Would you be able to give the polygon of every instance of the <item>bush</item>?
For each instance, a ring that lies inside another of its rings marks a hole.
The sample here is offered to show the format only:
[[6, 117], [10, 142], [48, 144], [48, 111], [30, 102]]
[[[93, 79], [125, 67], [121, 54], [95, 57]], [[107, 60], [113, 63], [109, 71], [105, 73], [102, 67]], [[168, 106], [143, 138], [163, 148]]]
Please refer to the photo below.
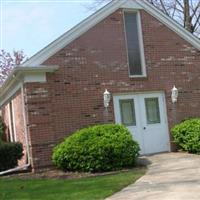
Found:
[[200, 154], [200, 119], [188, 119], [190, 120], [186, 120], [172, 128], [172, 130], [171, 131], [174, 138], [175, 143], [178, 144], [178, 145], [182, 150], [187, 151], [190, 153]]
[[108, 125], [99, 125], [82, 129], [76, 132], [72, 135], [68, 137], [60, 144], [54, 149], [53, 156], [53, 161], [56, 166], [64, 170], [75, 171], [95, 172], [108, 171], [119, 169], [126, 167], [130, 167], [134, 166], [139, 151], [139, 147], [138, 143], [133, 140], [131, 135], [127, 128], [123, 126], [119, 125], [110, 124]]
[[0, 171], [2, 171], [16, 167], [17, 165], [18, 160], [22, 158], [23, 154], [23, 149], [22, 144], [18, 143], [12, 143], [0, 142]]

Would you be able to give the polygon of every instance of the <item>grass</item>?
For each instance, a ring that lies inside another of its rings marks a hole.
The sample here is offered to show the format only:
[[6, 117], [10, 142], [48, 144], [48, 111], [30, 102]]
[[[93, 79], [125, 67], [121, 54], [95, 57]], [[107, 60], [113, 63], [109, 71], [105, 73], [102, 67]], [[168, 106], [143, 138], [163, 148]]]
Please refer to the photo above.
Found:
[[139, 178], [145, 173], [145, 169], [134, 169], [127, 172], [120, 172], [116, 174], [111, 175], [94, 177], [69, 180], [49, 179], [33, 179], [25, 180], [6, 178], [0, 178], [0, 200], [102, 200], [107, 197], [120, 190], [126, 186], [134, 182]]

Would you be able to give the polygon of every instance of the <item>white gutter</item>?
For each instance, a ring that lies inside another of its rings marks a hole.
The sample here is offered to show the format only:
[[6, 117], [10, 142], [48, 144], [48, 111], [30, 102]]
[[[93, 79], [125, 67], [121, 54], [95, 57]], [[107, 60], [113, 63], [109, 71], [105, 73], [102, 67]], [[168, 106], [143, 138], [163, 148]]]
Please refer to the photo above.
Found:
[[[28, 135], [27, 121], [25, 107], [25, 102], [24, 97], [25, 99], [24, 92], [24, 85], [23, 87], [24, 79], [19, 75], [21, 74], [29, 72], [45, 72], [43, 73], [49, 72], [53, 72], [58, 69], [58, 66], [40, 66], [38, 67], [16, 67], [12, 72], [6, 81], [0, 89], [0, 98], [1, 100], [1, 96], [7, 92], [18, 80], [19, 82], [21, 91], [22, 99], [22, 106], [23, 112], [22, 110], [23, 116], [24, 125], [25, 129], [24, 128], [25, 139], [26, 151], [28, 160], [27, 164], [23, 165], [24, 166], [19, 166], [12, 169], [7, 170], [0, 172], [0, 176], [3, 175], [13, 172], [24, 170], [27, 170], [28, 167], [31, 166], [31, 160]], [[0, 100], [0, 105], [1, 105], [1, 101]]]
[[[56, 65], [46, 66], [42, 65], [44, 66], [28, 67], [30, 66], [24, 67], [19, 66], [15, 68], [14, 68], [10, 74], [7, 79], [1, 87], [0, 85], [0, 107], [9, 99], [20, 89], [20, 85], [19, 82], [46, 82], [46, 73], [52, 73], [58, 69], [60, 67]], [[35, 79], [33, 78], [29, 80], [26, 79], [26, 75], [27, 76], [31, 74], [35, 74]], [[43, 79], [39, 81], [38, 80], [36, 77], [38, 75], [42, 75]]]
[[25, 131], [24, 129], [25, 133], [24, 132], [25, 136], [26, 150], [28, 160], [27, 164], [26, 164], [22, 166], [16, 167], [12, 169], [7, 170], [0, 172], [0, 176], [3, 175], [13, 172], [24, 170], [27, 170], [28, 167], [31, 166], [31, 162], [30, 151], [29, 147], [28, 134], [27, 123], [26, 116], [25, 107], [24, 94], [24, 90], [23, 83], [21, 83], [21, 88], [22, 102], [23, 116]]
[[59, 66], [55, 65], [43, 66], [45, 65], [39, 65], [41, 66], [28, 67], [30, 66], [25, 67], [19, 66], [15, 67], [9, 75], [5, 82], [4, 82], [2, 86], [0, 86], [0, 96], [1, 94], [6, 88], [10, 83], [17, 75], [18, 74], [30, 73], [33, 72], [31, 73], [38, 72], [45, 72], [43, 73], [49, 72], [53, 72], [59, 68]]

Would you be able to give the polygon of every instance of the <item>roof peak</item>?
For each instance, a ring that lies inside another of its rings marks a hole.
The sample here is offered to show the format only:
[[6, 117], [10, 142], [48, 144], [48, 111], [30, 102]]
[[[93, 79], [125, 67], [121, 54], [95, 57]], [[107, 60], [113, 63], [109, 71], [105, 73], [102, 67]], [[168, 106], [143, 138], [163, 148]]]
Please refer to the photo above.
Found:
[[68, 31], [55, 40], [22, 64], [22, 66], [35, 66], [40, 65], [50, 57], [66, 46], [80, 36], [111, 14], [120, 8], [135, 9], [142, 9], [144, 10], [164, 24], [196, 48], [200, 51], [200, 40], [189, 32], [176, 22], [161, 11], [147, 1], [145, 0], [113, 0], [102, 8], [84, 20], [73, 28]]

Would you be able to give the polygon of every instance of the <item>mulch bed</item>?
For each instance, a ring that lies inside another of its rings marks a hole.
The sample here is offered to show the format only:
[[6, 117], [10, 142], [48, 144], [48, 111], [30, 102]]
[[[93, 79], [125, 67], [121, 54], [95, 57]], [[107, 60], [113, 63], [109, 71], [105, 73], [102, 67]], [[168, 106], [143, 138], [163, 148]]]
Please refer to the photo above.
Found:
[[[54, 168], [46, 168], [48, 169], [44, 169], [41, 171], [33, 173], [34, 172], [17, 172], [10, 174], [2, 176], [2, 177], [7, 178], [14, 178], [26, 180], [27, 179], [75, 179], [87, 177], [103, 176], [108, 175], [116, 174], [120, 172], [126, 172], [132, 170], [130, 169], [124, 169], [116, 171], [107, 172], [97, 173], [93, 173], [75, 172], [65, 172], [61, 170]], [[133, 169], [137, 169], [146, 168], [146, 166], [150, 164], [147, 158], [142, 156], [138, 158], [137, 165], [138, 166]], [[0, 177], [1, 179], [1, 175]]]
[[27, 179], [75, 179], [87, 177], [103, 176], [108, 175], [116, 174], [120, 172], [126, 172], [132, 170], [130, 169], [125, 169], [117, 171], [108, 172], [98, 173], [93, 173], [75, 172], [66, 172], [56, 169], [46, 169], [40, 172], [34, 173], [33, 172], [19, 173], [11, 174], [3, 176], [1, 177], [8, 178], [14, 178], [26, 180]]

